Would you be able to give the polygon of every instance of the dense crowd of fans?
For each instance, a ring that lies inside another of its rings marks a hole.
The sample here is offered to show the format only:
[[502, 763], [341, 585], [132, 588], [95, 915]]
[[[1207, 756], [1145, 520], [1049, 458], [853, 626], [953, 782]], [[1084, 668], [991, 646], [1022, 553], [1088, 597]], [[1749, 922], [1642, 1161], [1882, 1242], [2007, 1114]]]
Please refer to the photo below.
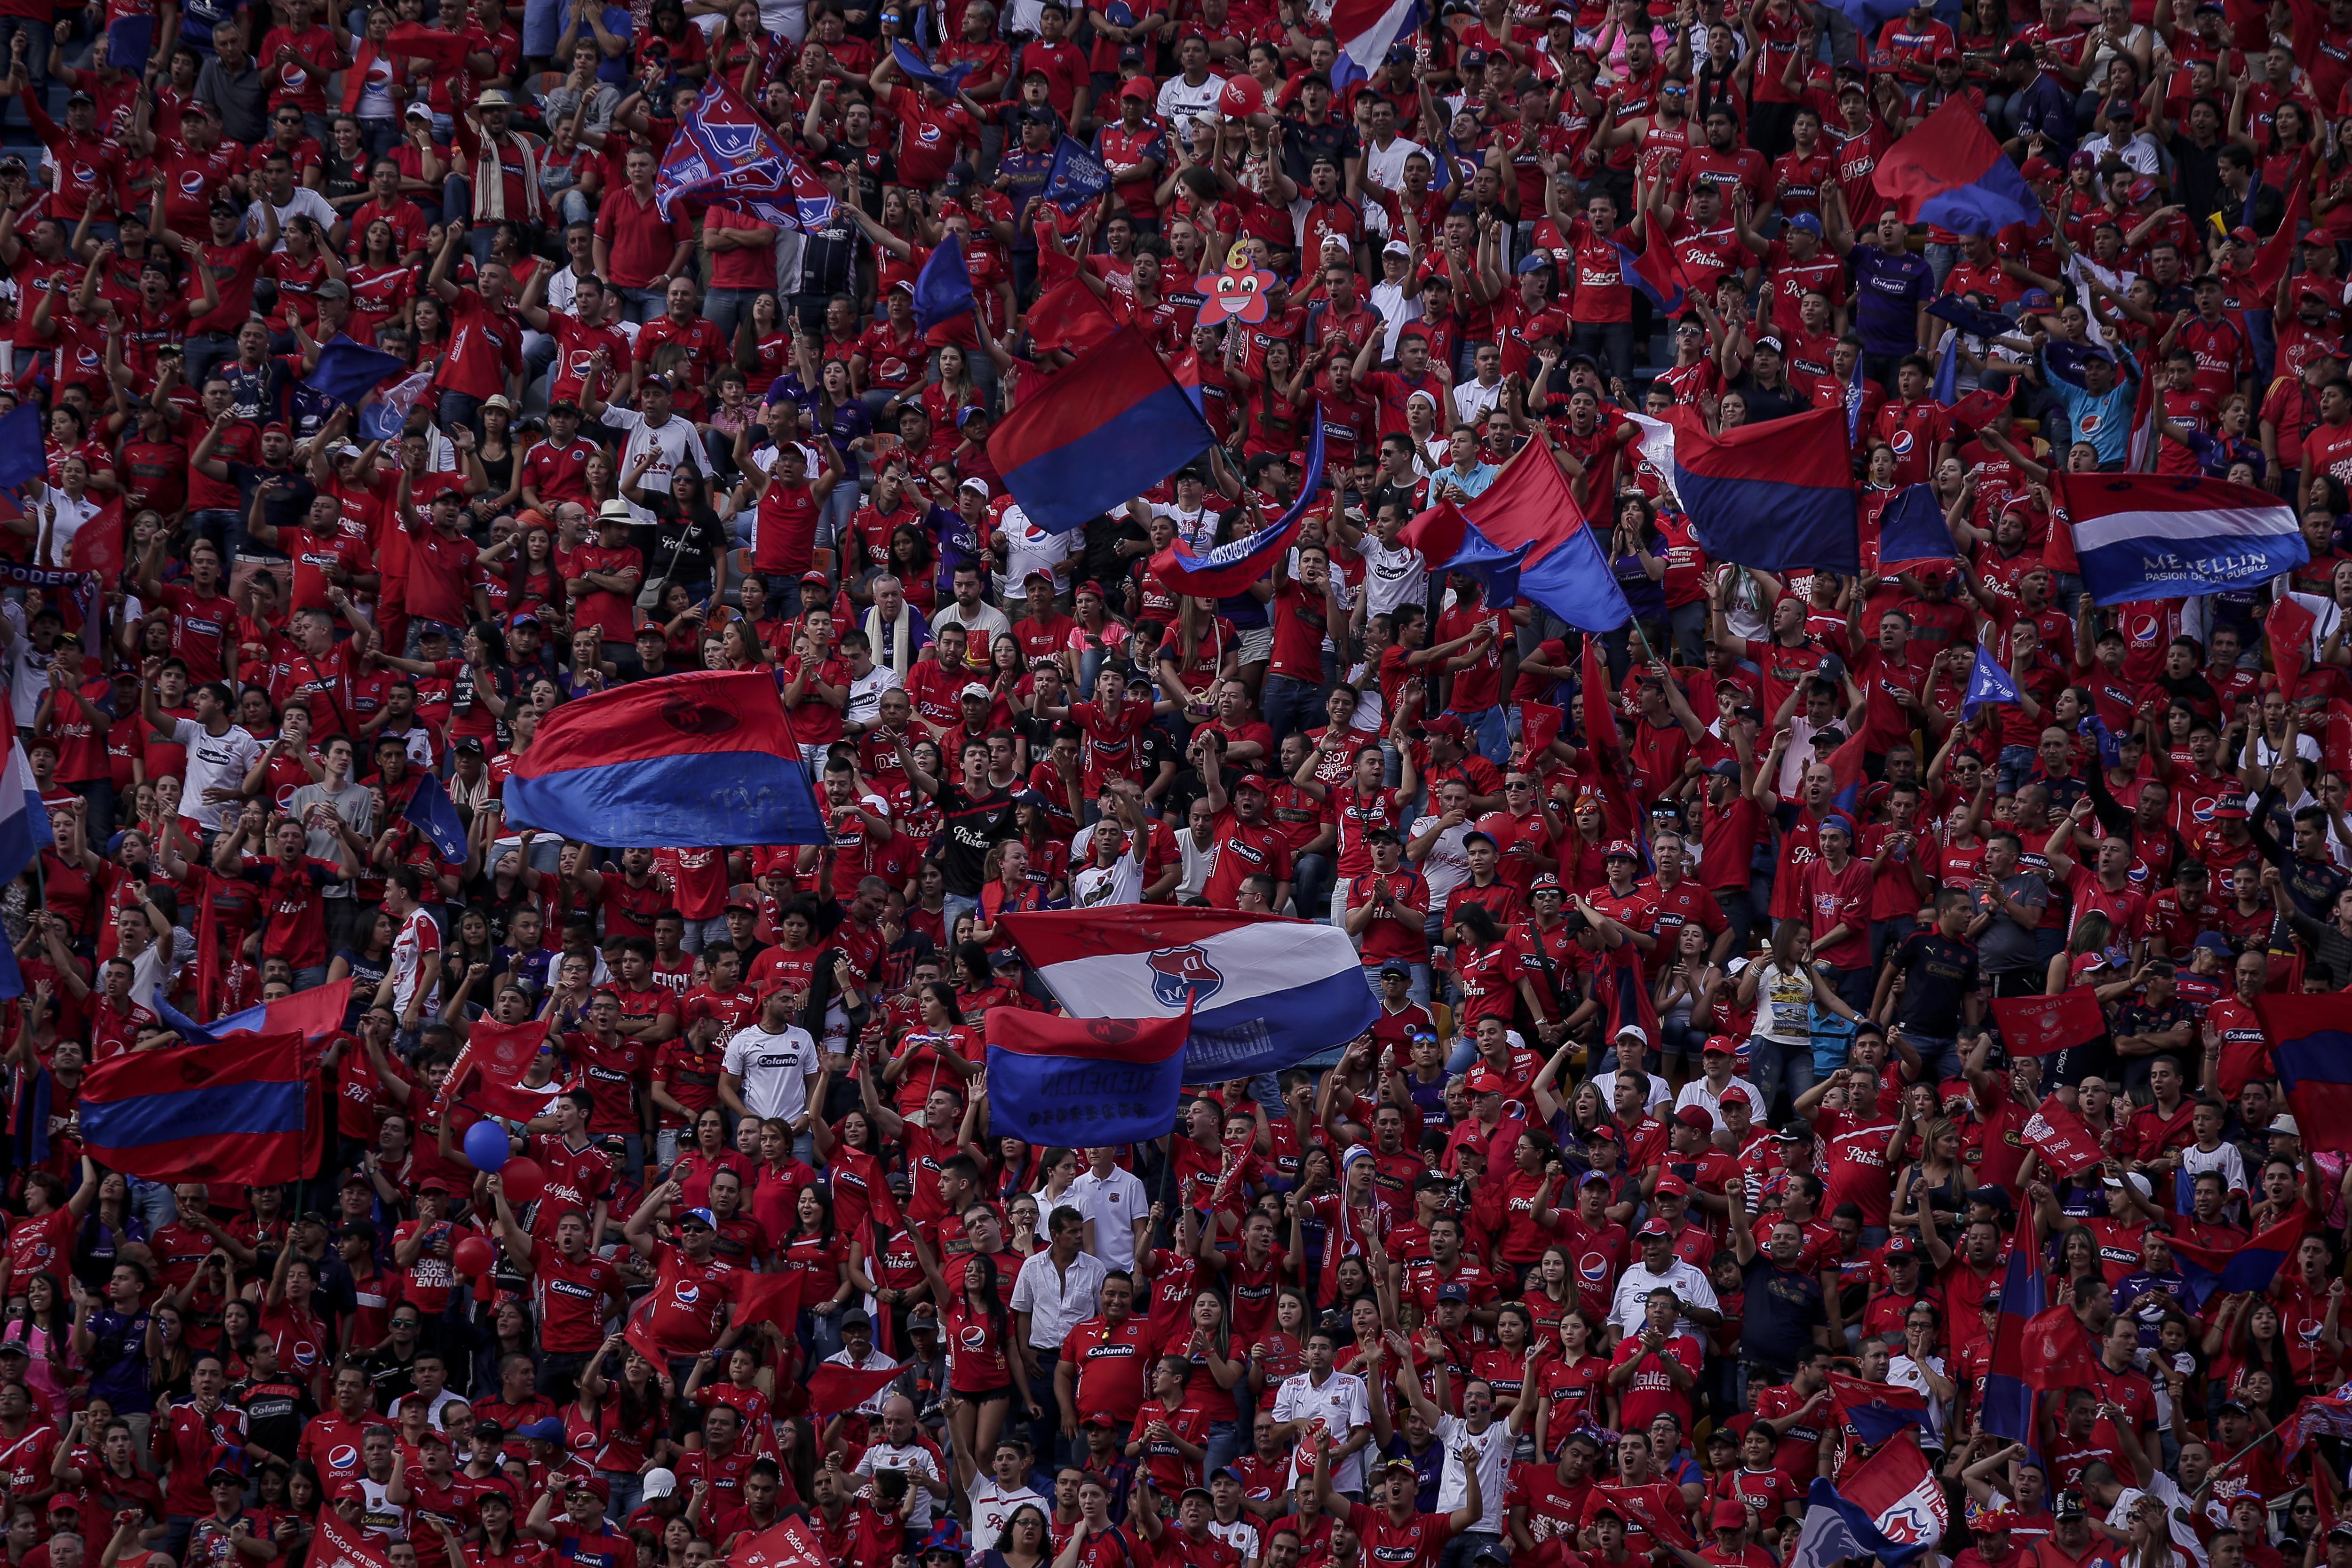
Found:
[[[833, 1562], [1072, 1568], [1773, 1567], [1790, 1553], [1811, 1478], [1847, 1476], [1873, 1451], [1830, 1392], [1832, 1372], [1921, 1394], [1958, 1568], [2352, 1568], [2341, 1451], [2274, 1440], [2297, 1402], [2344, 1381], [2345, 1158], [2308, 1146], [2260, 1048], [2254, 997], [2352, 985], [2352, 650], [2346, 247], [2352, 226], [2352, 5], [1923, 3], [1872, 29], [1797, 0], [1429, 5], [1366, 70], [1302, 0], [855, 0], [361, 5], [0, 2], [5, 126], [32, 154], [0, 157], [0, 408], [39, 406], [47, 463], [0, 520], [0, 664], [57, 841], [0, 905], [25, 986], [5, 1018], [11, 1100], [0, 1418], [6, 1568], [240, 1568], [303, 1557], [328, 1508], [402, 1568], [692, 1568], [801, 1515]], [[1050, 1005], [1004, 913], [1187, 902], [1343, 924], [1381, 1017], [1335, 1058], [1189, 1094], [1168, 1138], [1135, 1148], [1039, 1148], [991, 1131], [982, 1015]], [[607, 850], [507, 821], [501, 787], [550, 712], [624, 682], [773, 667], [831, 841]], [[174, 1045], [163, 1006], [202, 1019], [349, 980], [314, 1174], [290, 1187], [170, 1186], [103, 1169], [84, 1153], [75, 1097], [93, 1063]], [[2094, 609], [2073, 572], [2050, 475], [2128, 462], [2143, 384], [2155, 390], [2158, 468], [2260, 484], [2298, 509], [2312, 562], [2263, 590]], [[1779, 576], [1708, 558], [1626, 417], [1685, 405], [1716, 429], [1852, 406], [1864, 572]], [[1038, 529], [1003, 490], [990, 432], [1125, 324], [1196, 392], [1218, 447], [1082, 530]], [[1598, 644], [1531, 603], [1495, 605], [1400, 536], [1433, 503], [1475, 500], [1508, 462], [1560, 464], [1633, 613]], [[1993, 237], [1906, 227], [1870, 179], [1886, 148], [1952, 97], [1980, 112], [2048, 216]], [[662, 155], [700, 92], [725, 82], [835, 198], [803, 230], [656, 197]], [[2032, 1442], [1991, 1436], [1979, 1419], [2001, 1282], [2023, 1212], [2096, 1372], [2041, 1399]], [[510, 1132], [533, 1177], [478, 1170], [444, 1085], [480, 1019], [551, 1025]], [[1305, 531], [1258, 585], [1222, 601], [1172, 590], [1154, 558], [1254, 533], [1308, 491]], [[2109, 1033], [2048, 1058], [2005, 1052], [1987, 1000], [2093, 988]], [[2301, 1245], [2265, 1289], [2203, 1294], [2172, 1257], [2299, 1218]], [[1946, 505], [1952, 560], [1878, 565], [1879, 513], [1922, 482]], [[407, 366], [352, 408], [304, 384], [338, 334]], [[2063, 1177], [2023, 1137], [2047, 1094], [2081, 1115], [2105, 1163]], [[953, 236], [975, 308], [919, 326], [914, 281]], [[1226, 269], [1270, 274], [1262, 321], [1196, 320]], [[1098, 200], [1043, 200], [1067, 138], [1108, 172]], [[2290, 590], [2321, 620], [2282, 670], [2263, 622]], [[407, 812], [429, 776], [466, 824], [454, 858]], [[796, 1319], [736, 1310], [748, 1275], [798, 1275]], [[91, 576], [75, 541], [121, 507], [122, 567]], [[2022, 695], [1961, 716], [1980, 645]], [[1943, 398], [1944, 295], [2009, 318], [1952, 342]], [[1649, 252], [1688, 300], [1668, 321], [1625, 269]], [[1829, 759], [1861, 736], [1860, 791]]]

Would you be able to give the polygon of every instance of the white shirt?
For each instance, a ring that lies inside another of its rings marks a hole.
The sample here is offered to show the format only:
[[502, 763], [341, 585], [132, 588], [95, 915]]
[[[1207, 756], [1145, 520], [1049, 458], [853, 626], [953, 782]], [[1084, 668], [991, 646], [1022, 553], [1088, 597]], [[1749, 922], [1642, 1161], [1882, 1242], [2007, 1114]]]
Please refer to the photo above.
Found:
[[[943, 1480], [939, 1466], [928, 1450], [917, 1442], [896, 1447], [884, 1441], [869, 1447], [858, 1460], [855, 1473], [869, 1478], [883, 1469], [898, 1469], [928, 1476], [936, 1480]], [[904, 1510], [908, 1530], [928, 1535], [932, 1521], [933, 1499], [931, 1492], [910, 1478]]]
[[755, 1026], [740, 1031], [728, 1041], [722, 1058], [722, 1072], [740, 1079], [744, 1104], [755, 1115], [767, 1119], [795, 1120], [806, 1110], [808, 1084], [821, 1069], [815, 1042], [804, 1029], [792, 1025], [780, 1033], [771, 1033]]
[[[402, 921], [390, 953], [395, 1011], [404, 1016], [415, 995], [422, 965], [426, 957], [438, 955], [443, 946], [439, 928], [427, 910], [419, 907]], [[438, 1004], [440, 987], [437, 978], [432, 989], [425, 994], [419, 1005], [420, 1016], [431, 1013]]]
[[[1404, 165], [1414, 153], [1428, 156], [1425, 149], [1417, 142], [1398, 135], [1384, 150], [1367, 140], [1363, 144], [1364, 178], [1367, 182], [1392, 191], [1402, 189]], [[1367, 203], [1367, 211], [1372, 210], [1373, 205]]]
[[[280, 234], [275, 251], [285, 250], [284, 231], [292, 218], [299, 216], [313, 218], [323, 232], [331, 228], [342, 218], [319, 191], [297, 184], [286, 204], [274, 205]], [[257, 239], [264, 230], [263, 198], [257, 198], [250, 204], [244, 224], [245, 237]]]
[[[1442, 909], [1452, 890], [1468, 879], [1469, 868], [1463, 841], [1475, 826], [1475, 818], [1442, 832], [1417, 866], [1428, 886], [1432, 909]], [[1440, 821], [1440, 816], [1431, 815], [1416, 819], [1407, 836], [1408, 844], [1429, 831]]]
[[1131, 841], [1127, 850], [1108, 868], [1087, 865], [1072, 873], [1070, 880], [1073, 909], [1140, 903], [1144, 887], [1139, 853], [1140, 845]]
[[1192, 86], [1181, 73], [1161, 85], [1157, 101], [1157, 116], [1163, 123], [1172, 128], [1188, 149], [1194, 145], [1193, 121], [1197, 116], [1215, 114], [1225, 79], [1213, 72], [1207, 74], [1199, 87]]
[[[1358, 1429], [1370, 1424], [1365, 1385], [1360, 1376], [1334, 1372], [1318, 1387], [1308, 1373], [1300, 1373], [1283, 1381], [1273, 1407], [1276, 1423], [1300, 1423], [1301, 1430], [1293, 1459], [1294, 1477], [1301, 1482], [1311, 1477], [1315, 1461], [1314, 1424], [1319, 1421], [1328, 1431], [1334, 1448], [1345, 1443]], [[1334, 1490], [1355, 1491], [1363, 1487], [1361, 1451], [1348, 1456], [1329, 1477]]]
[[202, 724], [184, 717], [174, 721], [173, 741], [186, 747], [186, 760], [180, 799], [183, 811], [205, 827], [226, 832], [233, 827], [242, 802], [211, 803], [204, 798], [207, 788], [237, 788], [265, 751], [261, 743], [243, 727], [232, 723], [220, 736], [211, 735]]
[[[1675, 1099], [1675, 1092], [1667, 1080], [1656, 1074], [1645, 1074], [1647, 1084], [1644, 1100], [1644, 1110], [1654, 1111], [1669, 1103]], [[1603, 1097], [1604, 1103], [1613, 1107], [1615, 1084], [1619, 1074], [1614, 1071], [1595, 1076], [1593, 1080], [1595, 1087]]]
[[1507, 382], [1500, 378], [1491, 388], [1475, 379], [1458, 384], [1454, 389], [1453, 395], [1456, 423], [1476, 425], [1483, 421], [1486, 416], [1502, 405], [1507, 387]]
[[709, 460], [693, 423], [672, 413], [657, 429], [646, 422], [643, 416], [631, 409], [608, 405], [600, 418], [605, 426], [629, 432], [617, 469], [623, 475], [632, 472], [637, 457], [648, 451], [657, 454], [638, 482], [643, 489], [669, 492], [671, 473], [677, 468], [689, 462], [708, 479], [714, 478]]
[[1009, 1301], [1013, 1311], [1031, 1313], [1030, 1346], [1049, 1353], [1057, 1352], [1072, 1328], [1097, 1312], [1100, 1289], [1108, 1269], [1099, 1259], [1080, 1249], [1066, 1270], [1056, 1266], [1049, 1247], [1033, 1254], [1022, 1265]]
[[1134, 1222], [1150, 1217], [1150, 1199], [1141, 1180], [1132, 1173], [1114, 1164], [1108, 1176], [1097, 1177], [1088, 1169], [1073, 1181], [1066, 1194], [1066, 1201], [1095, 1225], [1094, 1255], [1108, 1268], [1132, 1271], [1135, 1264]]
[[[1707, 1111], [1712, 1118], [1716, 1131], [1726, 1131], [1727, 1125], [1720, 1110], [1721, 1095], [1702, 1076], [1688, 1082], [1675, 1097], [1675, 1105], [1676, 1110], [1695, 1105]], [[1737, 1084], [1748, 1095], [1753, 1105], [1753, 1092], [1736, 1078], [1728, 1078], [1724, 1086], [1726, 1090]]]
[[968, 1494], [971, 1508], [971, 1541], [992, 1546], [1013, 1514], [1023, 1504], [1034, 1503], [1050, 1521], [1053, 1510], [1049, 1501], [1026, 1485], [1007, 1492], [991, 1476], [975, 1480]]
[[851, 678], [848, 687], [848, 696], [844, 716], [845, 722], [873, 724], [878, 717], [879, 698], [884, 692], [903, 686], [899, 675], [887, 664], [877, 663], [866, 676]]
[[1469, 1529], [1496, 1534], [1502, 1533], [1507, 1468], [1516, 1441], [1507, 1422], [1491, 1419], [1484, 1434], [1473, 1434], [1465, 1420], [1447, 1414], [1440, 1417], [1436, 1435], [1445, 1455], [1435, 1511], [1445, 1515], [1466, 1505], [1468, 1493], [1465, 1471], [1457, 1453], [1465, 1445], [1478, 1448], [1482, 1514]]
[[2163, 1503], [2173, 1543], [2200, 1568], [2207, 1563], [2206, 1552], [2193, 1527], [2178, 1517], [2182, 1512], [2190, 1510], [2184, 1495], [2171, 1478], [2159, 1472], [2152, 1477], [2147, 1489], [2124, 1488], [2105, 1520], [2109, 1528], [2128, 1533], [2133, 1509], [2143, 1496], [2153, 1495]]
[[962, 626], [967, 633], [968, 662], [983, 670], [988, 668], [987, 655], [996, 637], [1011, 635], [1011, 624], [1000, 610], [983, 602], [976, 604], [968, 611], [958, 602], [951, 602], [929, 616], [935, 637], [940, 627], [950, 625]]
[[1420, 604], [1426, 596], [1427, 564], [1419, 552], [1408, 546], [1395, 549], [1383, 545], [1376, 535], [1367, 530], [1360, 541], [1357, 551], [1366, 568], [1367, 612], [1370, 615], [1390, 614], [1407, 602]]
[[997, 592], [1002, 601], [1018, 597], [1030, 573], [1044, 572], [1053, 579], [1056, 594], [1067, 592], [1070, 586], [1066, 565], [1082, 535], [1076, 531], [1055, 532], [1034, 527], [1019, 506], [1008, 507], [999, 521], [1000, 533], [1008, 544], [1003, 571], [997, 578]]
[[[1634, 1333], [1643, 1323], [1648, 1295], [1659, 1288], [1670, 1289], [1685, 1303], [1709, 1310], [1717, 1310], [1718, 1301], [1706, 1275], [1691, 1265], [1675, 1258], [1664, 1271], [1653, 1274], [1643, 1263], [1636, 1262], [1619, 1278], [1609, 1319], [1622, 1334]], [[1678, 1316], [1672, 1331], [1698, 1337], [1706, 1331], [1691, 1320]]]

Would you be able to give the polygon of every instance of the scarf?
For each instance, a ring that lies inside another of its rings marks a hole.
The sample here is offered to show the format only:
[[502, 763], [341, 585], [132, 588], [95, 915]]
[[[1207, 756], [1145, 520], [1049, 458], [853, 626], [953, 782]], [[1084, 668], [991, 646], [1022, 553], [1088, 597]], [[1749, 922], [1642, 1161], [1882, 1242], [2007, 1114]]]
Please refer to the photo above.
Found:
[[[508, 217], [503, 185], [503, 164], [494, 140], [482, 139], [475, 162], [473, 186], [474, 216], [478, 221], [497, 222]], [[542, 198], [537, 157], [530, 139], [511, 130], [501, 134], [520, 153], [520, 179], [525, 197], [526, 219], [534, 225], [542, 222]], [[485, 163], [488, 166], [490, 178], [482, 177]]]
[[[880, 659], [904, 681], [912, 675], [914, 648], [912, 643], [919, 614], [911, 603], [904, 604], [892, 633], [888, 653]], [[870, 647], [879, 653], [883, 645], [878, 606], [870, 606], [865, 616], [863, 627]]]

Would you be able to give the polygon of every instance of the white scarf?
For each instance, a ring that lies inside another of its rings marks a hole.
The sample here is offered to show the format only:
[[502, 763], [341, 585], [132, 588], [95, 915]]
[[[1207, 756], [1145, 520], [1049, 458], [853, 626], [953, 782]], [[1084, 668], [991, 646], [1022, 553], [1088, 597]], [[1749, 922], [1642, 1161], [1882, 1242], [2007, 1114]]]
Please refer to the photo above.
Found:
[[[498, 221], [507, 218], [503, 184], [503, 167], [496, 140], [486, 136], [481, 141], [482, 151], [475, 163], [473, 184], [473, 215], [478, 221]], [[530, 138], [510, 130], [501, 134], [520, 152], [521, 164], [520, 178], [525, 195], [526, 219], [533, 224], [542, 222], [542, 205], [538, 163]]]
[[[913, 613], [911, 605], [903, 605], [895, 625], [889, 653], [885, 662], [903, 681], [910, 677], [912, 652], [910, 646]], [[879, 649], [881, 636], [878, 606], [869, 606], [865, 617], [864, 628], [870, 648]]]

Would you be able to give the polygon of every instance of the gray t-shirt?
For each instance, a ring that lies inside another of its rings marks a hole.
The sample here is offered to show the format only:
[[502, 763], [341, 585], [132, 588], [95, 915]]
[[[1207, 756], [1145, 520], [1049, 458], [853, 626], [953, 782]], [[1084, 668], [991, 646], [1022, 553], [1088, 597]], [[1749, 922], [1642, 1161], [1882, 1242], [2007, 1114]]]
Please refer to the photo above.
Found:
[[[373, 837], [372, 793], [364, 786], [348, 781], [341, 790], [331, 792], [320, 783], [299, 787], [287, 800], [286, 812], [306, 824], [306, 856], [332, 862], [339, 859], [339, 842], [334, 835], [307, 822], [312, 807], [322, 803], [334, 808], [353, 835], [364, 840]], [[352, 897], [352, 883], [340, 880], [323, 889], [325, 898]]]
[[[2011, 973], [2027, 968], [2038, 961], [2036, 935], [2003, 911], [1997, 913], [1978, 942], [1979, 967], [1987, 974]], [[2039, 876], [2020, 872], [2002, 879], [1998, 886], [2007, 900], [2020, 907], [2045, 907], [2049, 900], [2049, 887]]]

